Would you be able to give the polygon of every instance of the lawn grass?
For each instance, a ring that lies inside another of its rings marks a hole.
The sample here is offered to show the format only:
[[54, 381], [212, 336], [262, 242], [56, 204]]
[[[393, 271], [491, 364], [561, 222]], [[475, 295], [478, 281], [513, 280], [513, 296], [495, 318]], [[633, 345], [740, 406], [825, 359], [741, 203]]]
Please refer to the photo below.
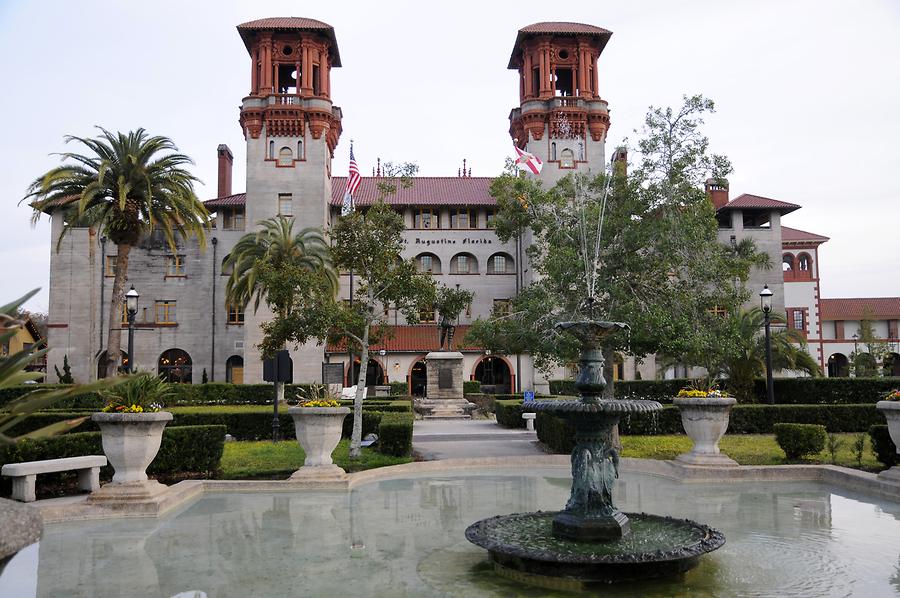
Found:
[[[296, 440], [273, 443], [269, 441], [250, 441], [226, 442], [220, 465], [222, 470], [219, 479], [284, 479], [302, 466], [305, 456], [302, 449]], [[361, 457], [356, 460], [349, 460], [349, 440], [343, 438], [332, 455], [336, 464], [349, 472], [359, 471], [410, 462], [412, 458], [388, 456], [371, 449], [363, 448]]]
[[[776, 465], [790, 463], [831, 464], [831, 456], [827, 448], [818, 455], [801, 460], [788, 460], [776, 442], [774, 435], [750, 435], [736, 434], [724, 436], [719, 445], [721, 450], [741, 465]], [[691, 440], [685, 435], [659, 435], [657, 436], [622, 436], [623, 451], [621, 456], [628, 457], [659, 459], [671, 459], [680, 454], [690, 450]], [[836, 464], [848, 467], [859, 468], [852, 448], [858, 434], [846, 433], [836, 435], [841, 439], [842, 445], [837, 452]], [[872, 450], [870, 437], [866, 434], [866, 441], [862, 464], [864, 470], [878, 471], [885, 468], [876, 459]]]

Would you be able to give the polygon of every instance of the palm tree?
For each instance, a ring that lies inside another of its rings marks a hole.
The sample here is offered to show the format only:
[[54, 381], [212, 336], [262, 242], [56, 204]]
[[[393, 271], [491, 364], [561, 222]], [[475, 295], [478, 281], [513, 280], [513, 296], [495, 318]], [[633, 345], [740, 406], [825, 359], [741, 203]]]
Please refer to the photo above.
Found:
[[[255, 313], [263, 299], [271, 305], [280, 320], [286, 319], [294, 305], [295, 293], [313, 290], [292, 288], [286, 290], [279, 283], [282, 279], [274, 280], [270, 273], [297, 270], [321, 275], [327, 293], [332, 297], [337, 295], [339, 288], [339, 278], [332, 261], [331, 251], [320, 228], [305, 228], [295, 233], [293, 229], [293, 217], [276, 216], [258, 223], [259, 231], [244, 235], [236, 244], [223, 267], [233, 269], [226, 285], [226, 300], [232, 305], [247, 306], [252, 300]], [[284, 398], [284, 384], [276, 381], [275, 387], [276, 397], [274, 405], [276, 419], [279, 400]], [[269, 285], [277, 285], [277, 289]]]
[[[734, 345], [722, 362], [722, 370], [728, 377], [728, 386], [734, 395], [745, 400], [752, 398], [754, 379], [765, 375], [765, 338], [760, 332], [764, 324], [765, 315], [761, 308], [755, 307], [731, 317], [730, 327], [732, 332], [731, 339]], [[772, 364], [774, 370], [788, 370], [804, 372], [815, 377], [821, 375], [820, 367], [806, 349], [806, 341], [801, 331], [788, 328], [771, 331]], [[785, 318], [780, 314], [770, 313], [770, 323], [785, 324]]]
[[208, 212], [194, 192], [194, 183], [199, 180], [183, 167], [194, 163], [188, 156], [177, 152], [177, 148], [169, 138], [161, 136], [149, 136], [143, 128], [127, 133], [112, 133], [98, 126], [101, 132], [96, 139], [66, 136], [65, 143], [76, 142], [90, 150], [87, 154], [67, 152], [60, 154], [65, 163], [38, 177], [29, 187], [25, 200], [32, 200], [33, 214], [31, 223], [36, 224], [43, 212], [61, 209], [68, 211], [57, 245], [57, 252], [63, 238], [71, 228], [88, 226], [97, 229], [117, 245], [116, 270], [112, 291], [107, 344], [107, 376], [115, 376], [121, 352], [120, 328], [124, 292], [131, 248], [154, 229], [161, 230], [171, 250], [176, 251], [176, 238], [197, 235], [202, 247], [205, 242], [205, 229], [208, 225]]

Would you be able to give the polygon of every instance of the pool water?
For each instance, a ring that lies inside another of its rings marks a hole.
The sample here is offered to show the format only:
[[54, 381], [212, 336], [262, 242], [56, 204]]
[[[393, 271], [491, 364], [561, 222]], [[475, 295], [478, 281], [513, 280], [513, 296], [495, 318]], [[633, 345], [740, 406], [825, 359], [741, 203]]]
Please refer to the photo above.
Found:
[[[160, 519], [124, 519], [47, 525], [41, 542], [18, 555], [0, 576], [0, 596], [171, 597], [179, 594], [214, 598], [260, 596], [549, 596], [549, 591], [517, 584], [494, 575], [483, 550], [465, 541], [464, 530], [473, 522], [496, 514], [559, 509], [567, 500], [570, 481], [559, 468], [503, 475], [488, 471], [438, 477], [416, 477], [376, 482], [345, 492], [251, 493], [207, 494], [176, 513]], [[722, 530], [728, 539], [724, 547], [702, 559], [700, 565], [681, 579], [610, 586], [603, 596], [900, 596], [900, 504], [879, 501], [814, 483], [765, 483], [685, 484], [653, 476], [625, 473], [616, 485], [617, 506], [623, 510], [689, 518]]]

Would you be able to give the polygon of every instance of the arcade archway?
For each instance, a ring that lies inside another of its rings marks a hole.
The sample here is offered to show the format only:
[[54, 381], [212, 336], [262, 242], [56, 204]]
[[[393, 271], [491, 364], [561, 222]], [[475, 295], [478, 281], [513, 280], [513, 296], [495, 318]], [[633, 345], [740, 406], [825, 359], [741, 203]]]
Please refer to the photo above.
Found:
[[427, 385], [427, 365], [424, 359], [418, 359], [413, 365], [410, 371], [409, 378], [409, 389], [412, 396], [419, 397], [425, 397]]
[[835, 353], [829, 357], [827, 365], [828, 377], [849, 377], [849, 361], [847, 357], [840, 353]]
[[493, 394], [507, 394], [511, 392], [512, 384], [512, 373], [509, 366], [505, 360], [499, 357], [493, 356], [487, 356], [480, 360], [475, 367], [473, 378], [481, 383], [482, 392]]
[[[377, 359], [370, 357], [367, 364], [366, 379], [365, 385], [368, 387], [387, 384], [386, 374], [382, 365]], [[351, 376], [347, 385], [352, 386], [358, 383], [360, 368], [360, 358], [355, 358]]]

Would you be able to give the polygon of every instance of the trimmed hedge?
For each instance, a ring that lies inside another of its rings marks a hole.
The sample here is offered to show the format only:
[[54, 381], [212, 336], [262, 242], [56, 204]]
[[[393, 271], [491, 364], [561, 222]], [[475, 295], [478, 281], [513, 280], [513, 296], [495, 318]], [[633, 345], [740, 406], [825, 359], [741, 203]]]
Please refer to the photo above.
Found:
[[467, 380], [463, 382], [463, 390], [464, 394], [476, 394], [481, 393], [481, 382], [476, 380]]
[[897, 465], [900, 460], [896, 450], [896, 446], [890, 436], [887, 424], [872, 425], [868, 431], [872, 444], [873, 452], [875, 453], [877, 460], [889, 468]]
[[798, 459], [810, 455], [815, 455], [824, 450], [827, 436], [826, 426], [810, 424], [776, 423], [773, 427], [776, 441], [783, 451], [788, 459]]
[[391, 389], [391, 396], [402, 396], [404, 397], [409, 396], [409, 388], [407, 382], [388, 382]]
[[[882, 399], [888, 392], [900, 385], [900, 379], [895, 377], [879, 378], [774, 378], [775, 399], [777, 404], [849, 404], [872, 403]], [[670, 380], [649, 380], [615, 381], [614, 386], [615, 398], [625, 398], [648, 399], [669, 403], [680, 389], [693, 383], [692, 379], [674, 379]], [[550, 393], [556, 395], [577, 395], [573, 380], [552, 380], [550, 384]], [[765, 403], [766, 399], [765, 379], [756, 379], [754, 388], [755, 402]], [[727, 391], [727, 380], [721, 380], [720, 385]]]
[[[830, 432], [843, 433], [866, 431], [884, 419], [871, 404], [853, 405], [736, 405], [731, 412], [728, 434], [771, 434], [778, 423], [815, 424], [825, 426]], [[660, 412], [645, 414], [632, 414], [621, 418], [619, 425], [620, 433], [627, 435], [657, 435], [684, 434], [680, 414], [675, 406], [664, 406]], [[538, 413], [535, 423], [538, 439], [552, 451], [558, 453], [569, 453], [573, 447], [574, 429], [559, 417], [545, 413]], [[504, 427], [524, 427], [524, 423], [515, 420], [516, 415], [521, 420], [522, 407], [509, 404], [501, 405], [497, 402], [498, 423], [502, 424], [500, 417], [501, 410], [506, 416], [503, 421], [517, 424]]]
[[527, 411], [532, 411], [531, 409], [524, 407], [522, 400], [496, 399], [494, 402], [494, 407], [497, 423], [501, 426], [507, 428], [526, 428], [526, 423], [522, 418], [522, 414]]
[[414, 418], [412, 414], [406, 414], [390, 413], [383, 416], [378, 425], [378, 437], [377, 450], [383, 454], [402, 457], [410, 456], [412, 449], [412, 441]]
[[[220, 425], [201, 426], [168, 426], [164, 429], [160, 451], [148, 469], [149, 474], [199, 473], [213, 475], [218, 469], [224, 446], [225, 427]], [[103, 454], [100, 432], [83, 432], [66, 434], [37, 440], [25, 439], [14, 444], [0, 446], [0, 465], [4, 464], [78, 456]], [[112, 469], [106, 466], [106, 474]]]

